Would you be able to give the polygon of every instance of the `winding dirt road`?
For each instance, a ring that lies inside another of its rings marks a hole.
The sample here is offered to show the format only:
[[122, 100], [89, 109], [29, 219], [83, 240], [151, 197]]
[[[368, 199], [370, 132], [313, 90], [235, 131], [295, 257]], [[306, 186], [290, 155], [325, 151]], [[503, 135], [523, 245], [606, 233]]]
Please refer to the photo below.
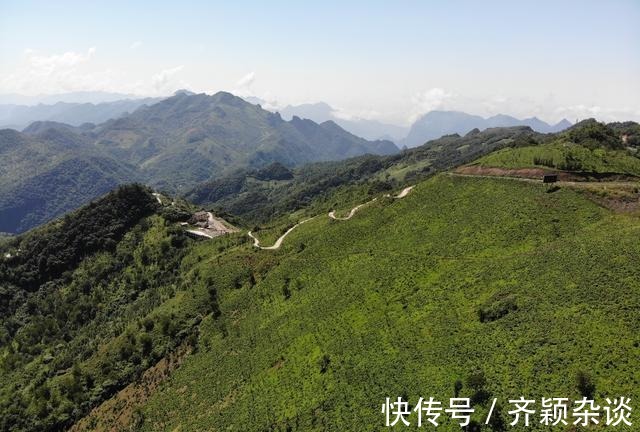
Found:
[[363, 207], [377, 200], [377, 197], [372, 200], [354, 207], [346, 217], [337, 217], [335, 214], [335, 210], [333, 210], [327, 215], [331, 218], [335, 220], [347, 220], [351, 219], [358, 210]]
[[303, 220], [287, 230], [284, 234], [277, 239], [273, 246], [264, 247], [266, 246], [261, 246], [259, 240], [253, 235], [251, 231], [248, 232], [248, 236], [254, 240], [253, 246], [264, 250], [272, 250], [279, 249], [284, 239], [296, 228], [304, 223], [310, 221], [314, 217]]
[[[335, 215], [335, 211], [333, 210], [327, 215], [334, 220], [340, 220], [342, 221], [351, 219], [355, 214], [359, 210], [363, 207], [371, 203], [376, 202], [377, 198], [372, 199], [372, 200], [354, 207], [346, 217], [339, 217]], [[403, 198], [408, 195], [408, 194], [414, 187], [413, 185], [403, 189], [398, 195], [394, 196], [394, 198], [399, 199]], [[391, 194], [385, 194], [384, 197], [391, 197]]]
[[[261, 246], [259, 241], [250, 230], [247, 235], [254, 240], [253, 246], [265, 250], [274, 250], [279, 249], [287, 235], [288, 235], [296, 228], [302, 224], [307, 222], [315, 218], [315, 216], [311, 218], [303, 220], [287, 230], [284, 234], [277, 239], [273, 246], [264, 247], [266, 246]], [[377, 197], [367, 202], [360, 204], [353, 208], [346, 217], [337, 217], [334, 210], [328, 213], [329, 218], [342, 221], [351, 219], [359, 209], [377, 200]], [[405, 188], [397, 195], [393, 198], [400, 199], [406, 197], [413, 188], [415, 186], [410, 186]], [[391, 197], [388, 194], [384, 196]]]
[[405, 188], [396, 196], [395, 197], [395, 198], [400, 199], [406, 197], [410, 191], [415, 187], [413, 185]]

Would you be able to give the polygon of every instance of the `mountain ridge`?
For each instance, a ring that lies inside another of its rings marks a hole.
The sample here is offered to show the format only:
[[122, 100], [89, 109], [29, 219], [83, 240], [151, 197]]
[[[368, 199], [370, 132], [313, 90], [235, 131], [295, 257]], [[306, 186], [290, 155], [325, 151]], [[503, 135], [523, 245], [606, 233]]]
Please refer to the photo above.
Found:
[[144, 105], [149, 105], [157, 102], [163, 98], [141, 98], [137, 99], [126, 99], [95, 103], [63, 102], [57, 102], [53, 104], [22, 105], [18, 104], [0, 104], [0, 128], [11, 128], [21, 130], [37, 121], [54, 121], [68, 124], [74, 126], [78, 126], [84, 123], [102, 123], [110, 119], [119, 117], [132, 112]]
[[508, 115], [498, 114], [487, 118], [458, 111], [441, 111], [435, 110], [427, 113], [414, 122], [405, 138], [399, 141], [400, 146], [414, 147], [441, 136], [454, 133], [463, 135], [476, 128], [482, 130], [493, 127], [528, 126], [537, 132], [544, 133], [560, 132], [572, 124], [564, 119], [554, 125], [550, 125], [536, 117], [532, 117], [521, 120]]
[[[604, 164], [612, 157], [605, 149], [636, 158], [619, 136], [638, 137], [637, 123], [606, 125], [587, 120], [553, 137], [534, 132], [527, 126], [493, 128], [461, 136], [452, 134], [386, 158], [367, 155], [344, 162], [328, 162], [314, 174], [312, 166], [291, 170], [278, 163], [249, 173], [250, 182], [288, 182], [299, 176], [316, 176], [328, 182], [276, 198], [305, 203], [286, 214], [270, 213], [259, 225], [234, 222], [242, 231], [202, 241], [191, 239], [179, 223], [201, 208], [136, 185], [125, 186], [50, 224], [0, 243], [0, 371], [0, 430], [101, 430], [120, 426], [124, 430], [235, 428], [239, 430], [305, 429], [371, 430], [370, 425], [383, 424], [378, 402], [392, 393], [415, 402], [427, 386], [432, 396], [445, 400], [454, 393], [477, 400], [473, 421], [485, 421], [490, 396], [504, 401], [523, 393], [538, 399], [546, 390], [577, 400], [586, 393], [577, 376], [602, 398], [624, 395], [638, 397], [634, 377], [638, 327], [640, 223], [637, 213], [620, 214], [599, 203], [602, 196], [572, 186], [550, 187], [541, 181], [422, 172], [427, 178], [407, 171], [448, 167], [494, 150], [486, 158], [533, 148], [543, 151], [548, 144], [584, 147]], [[506, 430], [507, 413], [497, 408], [493, 430]], [[250, 230], [263, 243], [281, 247], [261, 251], [245, 233]], [[597, 183], [613, 199], [620, 199], [613, 183]], [[329, 178], [324, 174], [340, 164], [344, 179]], [[590, 376], [594, 362], [617, 365]], [[547, 372], [523, 376], [519, 371], [535, 369], [543, 361]], [[414, 187], [382, 184], [393, 176]], [[460, 430], [458, 424], [448, 423], [443, 430]], [[0, 131], [0, 136], [15, 136], [16, 131]], [[335, 217], [352, 209], [350, 218]], [[345, 409], [345, 397], [355, 402]], [[628, 191], [637, 200], [638, 189]], [[27, 143], [30, 135], [18, 134]]]
[[224, 91], [211, 95], [179, 92], [152, 105], [143, 105], [133, 112], [97, 125], [86, 123], [76, 126], [50, 121], [37, 121], [26, 127], [23, 133], [6, 129], [2, 131], [0, 146], [0, 218], [0, 231], [20, 232], [66, 212], [122, 183], [141, 181], [159, 189], [175, 192], [189, 190], [198, 184], [242, 167], [257, 168], [278, 162], [291, 167], [314, 161], [342, 159], [368, 153], [389, 154], [397, 152], [398, 148], [390, 141], [368, 141], [349, 133], [332, 123], [320, 124], [307, 120], [284, 121], [279, 114], [269, 112]]

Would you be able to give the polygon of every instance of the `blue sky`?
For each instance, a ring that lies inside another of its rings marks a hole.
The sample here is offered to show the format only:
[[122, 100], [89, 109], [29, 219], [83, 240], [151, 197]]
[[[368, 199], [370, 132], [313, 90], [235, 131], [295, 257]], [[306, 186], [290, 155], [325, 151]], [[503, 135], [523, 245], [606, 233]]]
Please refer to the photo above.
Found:
[[429, 109], [459, 109], [483, 115], [503, 112], [521, 117], [535, 115], [550, 121], [596, 116], [605, 119], [640, 119], [640, 0], [584, 1], [415, 1], [231, 2], [199, 1], [161, 2], [24, 1], [0, 0], [0, 93], [40, 94], [85, 90], [99, 90], [148, 95], [164, 95], [183, 87], [208, 93], [223, 90], [260, 97], [273, 106], [325, 100], [345, 115], [406, 123]]

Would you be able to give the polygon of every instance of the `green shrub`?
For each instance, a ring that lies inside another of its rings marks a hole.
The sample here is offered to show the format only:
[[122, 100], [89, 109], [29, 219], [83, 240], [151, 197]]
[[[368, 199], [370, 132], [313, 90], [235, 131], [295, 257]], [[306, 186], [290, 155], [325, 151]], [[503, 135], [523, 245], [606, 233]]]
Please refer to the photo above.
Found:
[[593, 399], [595, 393], [596, 387], [591, 376], [587, 373], [581, 370], [577, 372], [576, 377], [576, 383], [577, 389], [581, 396], [585, 397], [589, 399]]
[[484, 323], [497, 320], [507, 315], [507, 314], [518, 310], [518, 306], [514, 297], [512, 296], [508, 296], [503, 298], [494, 298], [479, 308], [478, 313], [480, 321]]

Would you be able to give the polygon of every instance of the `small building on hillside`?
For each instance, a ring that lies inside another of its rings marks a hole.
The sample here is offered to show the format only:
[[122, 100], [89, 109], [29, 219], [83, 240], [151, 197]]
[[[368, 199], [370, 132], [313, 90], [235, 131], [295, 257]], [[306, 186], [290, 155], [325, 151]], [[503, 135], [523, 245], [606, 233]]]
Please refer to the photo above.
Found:
[[558, 181], [558, 175], [556, 174], [544, 174], [543, 177], [543, 183], [554, 183]]
[[191, 217], [188, 222], [189, 224], [197, 226], [204, 228], [208, 226], [208, 213], [204, 211], [199, 211], [194, 214]]

